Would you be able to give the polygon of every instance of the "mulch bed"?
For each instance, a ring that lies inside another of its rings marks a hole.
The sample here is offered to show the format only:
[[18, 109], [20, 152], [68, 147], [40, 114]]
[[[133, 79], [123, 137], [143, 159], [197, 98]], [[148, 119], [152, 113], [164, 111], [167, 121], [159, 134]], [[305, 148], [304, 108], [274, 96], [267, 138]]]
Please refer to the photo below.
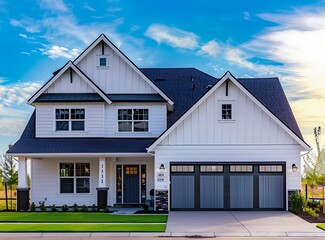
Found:
[[317, 219], [312, 218], [311, 216], [304, 212], [301, 213], [296, 215], [308, 222], [313, 223], [325, 223], [325, 213], [324, 215], [321, 211], [319, 214], [319, 218]]

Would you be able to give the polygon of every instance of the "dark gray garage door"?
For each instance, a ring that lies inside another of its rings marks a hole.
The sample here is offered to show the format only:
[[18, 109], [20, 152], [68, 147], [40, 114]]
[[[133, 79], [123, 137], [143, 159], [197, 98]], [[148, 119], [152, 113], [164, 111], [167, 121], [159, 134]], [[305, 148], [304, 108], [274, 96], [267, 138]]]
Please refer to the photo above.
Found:
[[171, 209], [174, 210], [238, 210], [264, 210], [268, 209], [281, 210], [285, 210], [285, 163], [242, 164], [179, 164], [171, 164]]

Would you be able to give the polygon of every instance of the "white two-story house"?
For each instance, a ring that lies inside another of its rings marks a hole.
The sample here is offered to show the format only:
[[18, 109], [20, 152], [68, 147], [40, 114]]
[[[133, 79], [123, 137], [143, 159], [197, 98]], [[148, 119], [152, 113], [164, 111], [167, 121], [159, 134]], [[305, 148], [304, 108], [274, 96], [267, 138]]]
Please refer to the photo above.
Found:
[[[45, 205], [97, 205], [100, 209], [117, 204], [146, 204], [153, 193], [155, 210], [200, 210], [235, 209], [256, 210], [271, 209], [286, 210], [289, 191], [300, 189], [300, 153], [309, 149], [303, 138], [282, 88], [277, 78], [236, 78], [228, 71], [219, 79], [192, 68], [139, 68], [102, 34], [91, 45], [74, 60], [67, 63], [53, 74], [52, 78], [31, 97], [28, 103], [36, 108], [21, 137], [8, 152], [19, 159], [19, 182], [17, 192], [17, 210], [27, 210], [30, 202], [45, 201]], [[27, 185], [27, 161], [30, 161], [31, 189]]]

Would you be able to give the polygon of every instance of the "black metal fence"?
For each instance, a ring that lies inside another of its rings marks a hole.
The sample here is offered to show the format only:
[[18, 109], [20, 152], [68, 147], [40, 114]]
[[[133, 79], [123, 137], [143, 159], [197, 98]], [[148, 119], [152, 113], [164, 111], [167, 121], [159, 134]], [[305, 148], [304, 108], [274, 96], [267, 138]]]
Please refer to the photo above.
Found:
[[8, 189], [7, 184], [4, 184], [5, 189], [4, 190], [5, 196], [4, 198], [0, 198], [0, 210], [15, 210], [16, 206], [16, 192], [14, 192], [14, 197], [9, 197], [8, 194]]

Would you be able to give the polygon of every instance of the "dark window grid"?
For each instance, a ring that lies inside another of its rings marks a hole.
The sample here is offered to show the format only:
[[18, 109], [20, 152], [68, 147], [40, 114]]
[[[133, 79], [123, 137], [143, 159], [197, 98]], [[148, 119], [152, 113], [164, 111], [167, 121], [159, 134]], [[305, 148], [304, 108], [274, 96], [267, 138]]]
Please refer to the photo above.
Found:
[[90, 163], [60, 163], [60, 193], [90, 193]]
[[148, 109], [119, 109], [118, 112], [118, 131], [121, 132], [148, 132], [149, 130], [149, 113]]
[[56, 119], [69, 119], [69, 114], [70, 116], [69, 112], [69, 109], [56, 109]]
[[83, 109], [71, 109], [71, 119], [85, 119], [85, 110]]
[[232, 108], [231, 104], [222, 104], [222, 119], [232, 119]]
[[[80, 108], [82, 109], [56, 109], [56, 131], [84, 131], [85, 129], [85, 109]], [[62, 121], [62, 119], [66, 120], [68, 121]], [[70, 116], [72, 117], [70, 119], [69, 115]]]

